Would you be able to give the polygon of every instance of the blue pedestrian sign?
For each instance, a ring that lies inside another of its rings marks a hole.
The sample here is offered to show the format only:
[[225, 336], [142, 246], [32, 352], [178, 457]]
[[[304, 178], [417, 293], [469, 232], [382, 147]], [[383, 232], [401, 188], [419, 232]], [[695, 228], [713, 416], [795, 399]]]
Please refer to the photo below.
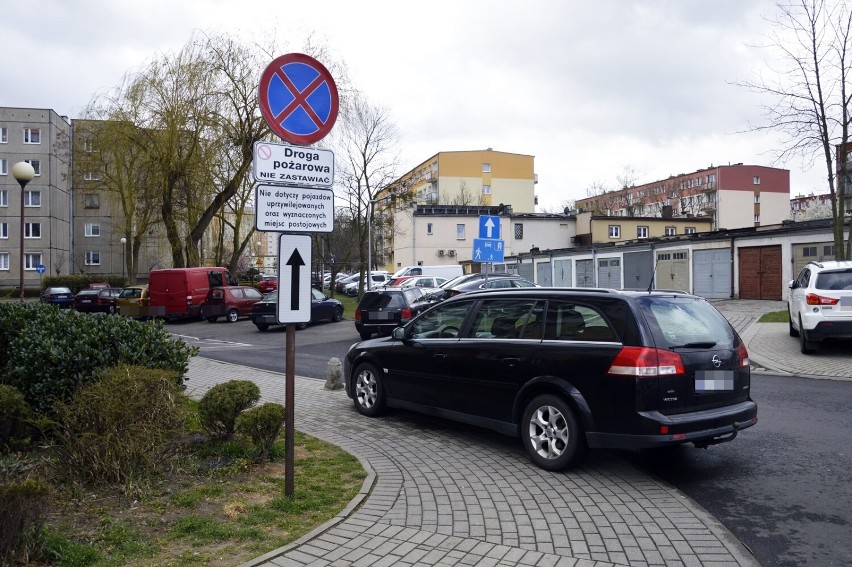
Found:
[[500, 229], [500, 217], [491, 215], [483, 215], [479, 217], [479, 239], [493, 239], [498, 240], [501, 238]]
[[318, 61], [304, 54], [290, 53], [279, 57], [272, 61], [262, 74], [259, 87], [259, 104], [262, 115], [272, 131], [286, 141], [297, 145], [309, 145], [320, 140], [329, 133], [337, 118], [339, 106], [339, 99], [336, 85], [329, 71]]
[[38, 264], [36, 267], [36, 271], [41, 275], [46, 271], [46, 267], [42, 264]]
[[473, 239], [473, 246], [472, 261], [479, 263], [500, 263], [504, 262], [504, 241], [492, 239]]

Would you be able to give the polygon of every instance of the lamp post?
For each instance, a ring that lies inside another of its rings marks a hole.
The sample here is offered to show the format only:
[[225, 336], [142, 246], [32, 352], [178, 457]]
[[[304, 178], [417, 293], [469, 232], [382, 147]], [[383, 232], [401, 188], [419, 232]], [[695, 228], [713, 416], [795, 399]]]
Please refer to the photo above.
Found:
[[126, 258], [126, 247], [127, 239], [123, 236], [120, 241], [122, 248], [122, 278], [126, 277], [125, 276]]
[[367, 233], [368, 241], [367, 260], [368, 264], [367, 269], [367, 290], [371, 289], [372, 280], [371, 277], [372, 249], [372, 219], [374, 206], [377, 200], [370, 199], [367, 212], [368, 213], [367, 220]]
[[24, 228], [25, 210], [25, 186], [34, 178], [35, 172], [31, 164], [23, 161], [13, 165], [12, 170], [12, 174], [21, 186], [20, 225], [20, 299], [22, 303], [25, 297], [24, 286], [24, 240], [25, 232]]

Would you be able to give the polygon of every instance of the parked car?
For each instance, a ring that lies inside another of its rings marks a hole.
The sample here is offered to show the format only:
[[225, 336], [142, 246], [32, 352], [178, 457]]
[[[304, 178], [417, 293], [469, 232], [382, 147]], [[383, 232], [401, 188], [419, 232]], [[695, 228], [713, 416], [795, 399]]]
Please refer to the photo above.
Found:
[[88, 284], [88, 289], [105, 289], [110, 287], [110, 284], [105, 282], [93, 282]]
[[446, 264], [444, 265], [432, 265], [426, 266], [422, 265], [412, 266], [406, 266], [399, 269], [391, 276], [393, 277], [427, 275], [438, 276], [448, 279], [454, 278], [464, 274], [464, 269], [462, 265], [458, 264]]
[[337, 280], [335, 284], [335, 291], [338, 293], [343, 293], [346, 285], [353, 282], [357, 282], [360, 276], [356, 273]]
[[449, 280], [447, 278], [427, 275], [423, 276], [404, 276], [406, 279], [398, 285], [402, 287], [409, 287], [413, 286], [425, 288], [438, 288]]
[[422, 288], [380, 287], [366, 292], [359, 302], [355, 312], [355, 326], [361, 338], [365, 340], [377, 333], [381, 335], [388, 334], [395, 328], [406, 323], [412, 318], [433, 305], [434, 301], [425, 295]]
[[141, 284], [132, 286], [125, 287], [118, 296], [117, 302], [117, 306], [119, 314], [130, 317], [147, 317], [148, 313], [149, 297], [147, 284]]
[[197, 317], [201, 315], [201, 305], [207, 298], [209, 290], [231, 286], [239, 286], [238, 282], [225, 267], [193, 267], [152, 270], [149, 275], [150, 309], [152, 316], [168, 318]]
[[40, 298], [41, 302], [61, 307], [65, 307], [69, 308], [73, 306], [74, 300], [74, 295], [69, 287], [48, 287], [41, 293]]
[[100, 289], [85, 289], [78, 292], [74, 297], [73, 308], [78, 311], [92, 313], [103, 313], [114, 314], [117, 310], [117, 299], [122, 290], [121, 288], [102, 288]]
[[789, 320], [789, 335], [800, 339], [800, 349], [802, 353], [809, 354], [815, 352], [817, 346], [821, 341], [839, 339], [852, 339], [852, 261], [831, 261], [815, 262], [811, 261], [803, 268], [796, 279], [789, 283], [790, 292], [788, 300]]
[[[331, 274], [326, 274], [323, 279], [323, 289], [331, 289], [332, 283], [332, 278]], [[347, 273], [338, 273], [335, 277], [334, 283], [342, 279], [351, 276]]]
[[[372, 283], [369, 288], [387, 285], [391, 278], [387, 272], [372, 272], [370, 275], [370, 279]], [[357, 278], [356, 280], [346, 285], [343, 290], [344, 294], [350, 297], [354, 297], [358, 294], [359, 286], [359, 281]], [[367, 280], [365, 275], [364, 284], [364, 289], [368, 288], [366, 281]]]
[[210, 289], [201, 307], [201, 316], [209, 322], [214, 323], [223, 315], [229, 323], [235, 322], [241, 317], [251, 316], [253, 305], [262, 300], [263, 296], [256, 288], [248, 286], [230, 286]]
[[537, 285], [515, 274], [501, 273], [491, 273], [489, 274], [477, 273], [460, 276], [442, 284], [440, 287], [444, 291], [443, 296], [446, 299], [464, 293], [485, 289], [498, 289], [528, 287], [534, 287]]
[[683, 293], [534, 287], [464, 293], [437, 304], [386, 337], [357, 343], [348, 351], [344, 364], [344, 385], [358, 412], [375, 417], [390, 407], [418, 411], [518, 436], [531, 460], [546, 470], [559, 470], [580, 463], [588, 447], [640, 449], [690, 443], [703, 447], [732, 440], [740, 431], [757, 423], [757, 406], [750, 396], [750, 372], [747, 348], [730, 323], [705, 299]]
[[[311, 288], [311, 307], [310, 322], [295, 323], [296, 329], [305, 329], [309, 323], [314, 323], [323, 320], [329, 320], [337, 322], [343, 319], [344, 307], [340, 301], [327, 296], [315, 288]], [[252, 322], [259, 331], [265, 331], [273, 325], [278, 325], [277, 314], [278, 292], [274, 291], [265, 296], [262, 300], [254, 304], [250, 316]]]
[[278, 280], [278, 276], [274, 275], [262, 275], [256, 287], [260, 292], [264, 294], [277, 290]]

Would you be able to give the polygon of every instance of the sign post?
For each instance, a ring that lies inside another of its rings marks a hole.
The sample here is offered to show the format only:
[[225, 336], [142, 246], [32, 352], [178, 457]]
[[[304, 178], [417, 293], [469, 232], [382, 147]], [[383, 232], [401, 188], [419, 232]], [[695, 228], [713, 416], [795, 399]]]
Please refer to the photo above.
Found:
[[[268, 184], [255, 187], [256, 230], [261, 231], [291, 233], [332, 232], [334, 215], [333, 193], [324, 187], [331, 187], [334, 180], [334, 155], [330, 151], [265, 142], [256, 142], [253, 149], [253, 178]], [[313, 144], [327, 135], [336, 121], [339, 105], [338, 91], [332, 76], [321, 63], [304, 54], [293, 53], [281, 56], [273, 60], [262, 73], [258, 92], [260, 110], [271, 130], [286, 142], [303, 146]], [[292, 497], [294, 489], [294, 455], [295, 323], [310, 321], [311, 291], [311, 237], [283, 233], [279, 237], [277, 321], [286, 324], [285, 347], [285, 496]]]

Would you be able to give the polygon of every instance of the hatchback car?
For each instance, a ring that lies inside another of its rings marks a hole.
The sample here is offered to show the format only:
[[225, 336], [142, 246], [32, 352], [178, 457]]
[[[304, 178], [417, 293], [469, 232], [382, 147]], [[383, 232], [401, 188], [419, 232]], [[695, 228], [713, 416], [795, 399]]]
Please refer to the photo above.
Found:
[[799, 337], [801, 352], [807, 354], [815, 352], [817, 344], [825, 340], [842, 339], [852, 339], [852, 261], [825, 261], [823, 262], [810, 262], [802, 269], [797, 278], [789, 283], [790, 291], [788, 301], [790, 336]]
[[[387, 272], [371, 272], [370, 277], [371, 282], [370, 288], [387, 285], [387, 284], [391, 279]], [[350, 297], [354, 297], [358, 295], [360, 281], [356, 278], [353, 282], [346, 284], [343, 289], [344, 294]], [[364, 282], [364, 289], [367, 290], [367, 279], [365, 275]]]
[[263, 294], [265, 294], [276, 290], [278, 283], [278, 277], [275, 275], [262, 275], [256, 287]]
[[557, 471], [581, 461], [588, 447], [638, 449], [692, 443], [700, 448], [734, 439], [738, 432], [757, 423], [757, 406], [751, 398], [749, 358], [744, 343], [726, 319], [704, 298], [676, 292], [632, 292], [598, 289], [528, 288], [466, 293], [441, 302], [384, 338], [355, 343], [345, 356], [344, 387], [360, 413], [376, 417], [388, 407], [409, 409], [519, 436], [526, 451], [537, 466]]
[[40, 294], [40, 302], [53, 305], [60, 307], [72, 307], [74, 302], [74, 295], [69, 287], [48, 287]]
[[122, 290], [121, 288], [101, 288], [99, 289], [85, 289], [78, 292], [74, 297], [73, 308], [78, 311], [92, 313], [103, 313], [114, 314], [117, 310], [117, 300]]
[[117, 300], [117, 306], [119, 314], [129, 317], [146, 317], [148, 314], [147, 310], [149, 303], [148, 284], [142, 284], [140, 285], [128, 286], [121, 290]]
[[446, 299], [466, 292], [488, 289], [501, 289], [525, 287], [535, 287], [536, 284], [515, 274], [501, 273], [492, 273], [488, 274], [480, 273], [463, 275], [446, 282], [439, 287], [444, 290], [443, 297]]
[[406, 288], [396, 287], [384, 287], [366, 291], [355, 311], [355, 327], [362, 339], [368, 339], [374, 334], [388, 334], [395, 328], [406, 323], [412, 318], [433, 305], [434, 301], [424, 293], [423, 288], [413, 287]]
[[[337, 322], [343, 319], [344, 307], [340, 301], [329, 297], [315, 288], [311, 288], [311, 301], [310, 322], [295, 323], [296, 329], [305, 329], [309, 324], [324, 320], [329, 320]], [[266, 331], [270, 326], [278, 325], [277, 316], [278, 292], [274, 291], [267, 295], [260, 301], [254, 304], [250, 317], [253, 323], [259, 331]]]
[[264, 297], [256, 288], [247, 286], [229, 286], [227, 287], [219, 287], [211, 289], [201, 306], [201, 314], [208, 322], [215, 323], [219, 317], [224, 316], [228, 322], [234, 323], [242, 316], [250, 316], [253, 306]]

